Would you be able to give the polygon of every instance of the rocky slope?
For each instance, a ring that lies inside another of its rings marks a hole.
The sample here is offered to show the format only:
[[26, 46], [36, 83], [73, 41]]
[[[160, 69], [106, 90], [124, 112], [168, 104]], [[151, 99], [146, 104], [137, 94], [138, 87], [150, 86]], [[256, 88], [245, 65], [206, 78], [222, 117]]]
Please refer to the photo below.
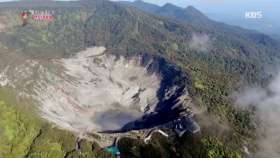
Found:
[[[172, 81], [175, 76], [169, 76], [175, 72], [179, 73], [181, 79], [186, 79], [179, 70], [172, 66], [161, 67], [164, 65], [157, 68], [153, 65], [158, 62], [156, 58], [147, 59], [145, 62], [143, 56], [134, 56], [127, 58], [120, 56], [110, 55], [104, 53], [105, 47], [94, 47], [78, 53], [69, 59], [53, 60], [49, 63], [38, 60], [27, 60], [11, 69], [9, 65], [3, 70], [0, 76], [0, 82], [1, 86], [11, 86], [18, 90], [21, 97], [30, 97], [34, 99], [39, 107], [40, 116], [62, 128], [77, 131], [89, 131], [94, 132], [108, 130], [117, 130], [121, 128], [126, 124], [140, 118], [144, 115], [153, 112], [160, 112], [168, 110], [175, 106], [179, 106], [186, 102], [189, 98], [187, 93], [178, 93], [178, 91], [182, 91], [182, 87], [172, 85]], [[160, 122], [150, 123], [153, 126], [170, 121], [176, 118], [165, 119], [157, 118]], [[168, 68], [168, 74], [160, 74], [165, 72]], [[159, 64], [168, 64], [163, 62]]]

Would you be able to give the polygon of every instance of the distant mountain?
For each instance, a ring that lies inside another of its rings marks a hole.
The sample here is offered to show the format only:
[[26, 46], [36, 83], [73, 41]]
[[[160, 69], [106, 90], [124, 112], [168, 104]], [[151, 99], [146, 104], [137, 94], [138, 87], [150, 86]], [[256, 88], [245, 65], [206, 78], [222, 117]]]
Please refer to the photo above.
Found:
[[181, 13], [183, 13], [183, 9], [174, 5], [170, 3], [166, 3], [165, 5], [161, 7], [156, 11], [155, 12], [155, 13], [168, 16], [175, 18], [180, 16]]
[[204, 28], [211, 29], [215, 29], [232, 31], [247, 32], [253, 32], [251, 31], [242, 29], [241, 27], [228, 25], [224, 23], [220, 22], [214, 21], [209, 18], [204, 14], [192, 6], [188, 6], [187, 8], [181, 8], [170, 3], [166, 3], [165, 5], [161, 7], [156, 5], [144, 2], [140, 0], [138, 0], [133, 2], [125, 1], [118, 1], [121, 3], [133, 6], [137, 8], [157, 14], [158, 14], [171, 17], [176, 19], [185, 21], [191, 24], [197, 25]]
[[160, 10], [160, 6], [153, 4], [147, 3], [141, 0], [137, 0], [133, 2], [133, 3], [129, 1], [120, 1], [120, 2], [125, 4], [132, 5], [136, 7], [137, 5], [137, 8], [147, 11], [152, 12], [156, 12], [159, 8]]
[[190, 23], [197, 23], [195, 22], [196, 20], [208, 22], [212, 21], [201, 12], [192, 6], [190, 6], [184, 9], [176, 6], [172, 4], [168, 3], [166, 4], [158, 10], [155, 13], [172, 17], [177, 19], [184, 20]]
[[275, 38], [279, 40], [280, 40], [280, 35], [279, 34], [275, 34], [271, 36]]

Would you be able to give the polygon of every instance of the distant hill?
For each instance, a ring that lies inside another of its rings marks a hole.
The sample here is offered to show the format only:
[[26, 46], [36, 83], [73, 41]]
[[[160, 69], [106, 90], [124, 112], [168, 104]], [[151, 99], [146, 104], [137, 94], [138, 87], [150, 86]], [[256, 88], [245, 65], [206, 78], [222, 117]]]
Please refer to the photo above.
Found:
[[161, 8], [157, 5], [148, 3], [147, 3], [143, 1], [139, 0], [134, 1], [133, 3], [129, 1], [119, 1], [122, 3], [130, 5], [133, 4], [133, 6], [137, 6], [137, 8], [147, 11], [151, 12], [155, 12], [159, 9]]
[[280, 40], [280, 35], [279, 34], [275, 34], [271, 36], [273, 36], [273, 37], [279, 40]]
[[224, 23], [220, 22], [214, 21], [209, 18], [201, 12], [192, 6], [188, 6], [187, 8], [181, 8], [170, 3], [167, 3], [163, 6], [162, 7], [139, 0], [133, 2], [125, 1], [118, 1], [121, 3], [133, 6], [139, 9], [162, 15], [171, 17], [176, 19], [185, 21], [191, 24], [197, 25], [204, 28], [211, 29], [215, 29], [231, 31], [248, 32], [253, 32], [253, 31], [242, 29], [241, 27], [228, 25]]
[[205, 23], [207, 22], [211, 22], [212, 21], [201, 12], [192, 6], [188, 6], [188, 7], [184, 9], [176, 6], [172, 4], [168, 3], [166, 4], [154, 13], [159, 14], [169, 16], [177, 19], [184, 20], [190, 23], [197, 24], [199, 24], [198, 21]]

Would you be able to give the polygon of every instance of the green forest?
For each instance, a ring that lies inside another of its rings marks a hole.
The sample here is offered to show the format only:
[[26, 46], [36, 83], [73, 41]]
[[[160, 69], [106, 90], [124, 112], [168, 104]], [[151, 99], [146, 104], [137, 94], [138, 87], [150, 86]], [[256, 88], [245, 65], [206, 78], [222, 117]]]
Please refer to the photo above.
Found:
[[[262, 73], [263, 67], [273, 65], [279, 61], [280, 42], [266, 35], [252, 31], [243, 30], [225, 29], [226, 25], [221, 29], [213, 28], [210, 23], [201, 21], [201, 25], [210, 25], [205, 27], [190, 24], [186, 22], [142, 11], [116, 2], [106, 1], [85, 1], [61, 2], [30, 2], [26, 1], [3, 3], [0, 7], [2, 12], [0, 19], [6, 26], [4, 31], [0, 32], [0, 51], [7, 51], [21, 53], [34, 59], [49, 60], [56, 58], [66, 58], [88, 47], [95, 46], [106, 46], [106, 53], [128, 56], [132, 54], [146, 53], [156, 55], [177, 66], [189, 77], [186, 81], [182, 81], [178, 84], [187, 86], [191, 95], [195, 100], [195, 104], [205, 110], [205, 114], [196, 116], [195, 119], [198, 123], [206, 117], [215, 117], [218, 121], [225, 123], [231, 129], [224, 131], [221, 135], [219, 126], [215, 122], [207, 126], [202, 125], [201, 134], [197, 136], [187, 133], [182, 138], [178, 138], [171, 129], [170, 134], [174, 136], [165, 141], [160, 135], [155, 135], [153, 141], [148, 145], [138, 141], [129, 139], [122, 139], [119, 146], [123, 157], [146, 157], [207, 157], [211, 158], [228, 157], [245, 157], [242, 144], [246, 143], [251, 151], [256, 150], [255, 139], [259, 136], [257, 120], [252, 117], [256, 112], [254, 108], [240, 109], [234, 106], [232, 101], [228, 97], [234, 90], [239, 90], [245, 85], [256, 83], [266, 87], [268, 79], [264, 79]], [[11, 89], [0, 87], [1, 123], [2, 134], [0, 154], [10, 157], [16, 156], [23, 157], [77, 157], [74, 147], [76, 139], [74, 134], [53, 127], [39, 118], [35, 113], [31, 115], [23, 109], [19, 103], [13, 102]], [[54, 10], [53, 20], [37, 21], [29, 17], [27, 27], [22, 28], [21, 11], [26, 8], [36, 10]], [[198, 51], [188, 47], [193, 33], [200, 34], [207, 34], [210, 38], [211, 44], [209, 49], [205, 52]], [[90, 142], [82, 141], [83, 157], [113, 157], [107, 151]], [[179, 148], [179, 153], [174, 152], [172, 148]]]

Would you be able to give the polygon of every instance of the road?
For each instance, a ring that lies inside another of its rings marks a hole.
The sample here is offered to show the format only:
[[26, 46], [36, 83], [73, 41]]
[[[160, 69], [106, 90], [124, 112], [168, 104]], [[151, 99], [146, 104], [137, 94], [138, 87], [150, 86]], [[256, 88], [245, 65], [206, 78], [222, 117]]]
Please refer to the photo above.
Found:
[[[96, 138], [91, 137], [87, 136], [82, 132], [80, 132], [78, 136], [80, 141], [80, 139], [85, 139], [89, 141], [93, 141], [97, 143], [101, 148], [107, 148], [112, 146], [116, 146], [118, 145], [118, 141], [123, 138], [139, 139], [143, 139], [144, 141], [149, 140], [150, 140], [151, 137], [154, 132], [158, 132], [160, 130], [156, 129], [151, 129], [153, 130], [150, 130], [146, 136], [143, 136], [143, 135], [140, 137], [135, 136], [126, 134], [119, 135], [112, 138], [114, 140], [111, 143], [96, 139]], [[78, 144], [75, 145], [78, 147]]]
[[81, 139], [85, 139], [89, 141], [93, 141], [97, 143], [101, 148], [107, 148], [113, 146], [117, 146], [117, 144], [120, 139], [125, 137], [126, 138], [138, 139], [137, 136], [130, 136], [125, 134], [113, 137], [113, 141], [111, 143], [96, 139], [97, 138], [90, 137], [85, 135], [84, 133], [80, 132], [81, 133], [77, 136]]
[[101, 140], [88, 136], [85, 134], [81, 132], [79, 133], [78, 137], [81, 139], [85, 139], [87, 140], [96, 142], [101, 148], [107, 148], [112, 146], [116, 146], [118, 145], [118, 141], [122, 138], [140, 139], [144, 140], [144, 142], [148, 143], [154, 133], [154, 132], [158, 132], [162, 134], [163, 135], [168, 137], [168, 135], [164, 133], [164, 132], [160, 130], [160, 128], [173, 127], [174, 125], [175, 124], [180, 122], [183, 120], [175, 120], [177, 121], [170, 122], [159, 126], [155, 128], [153, 128], [148, 131], [148, 130], [141, 135], [140, 137], [127, 133], [119, 134], [121, 133], [112, 136], [112, 141], [105, 140]]

